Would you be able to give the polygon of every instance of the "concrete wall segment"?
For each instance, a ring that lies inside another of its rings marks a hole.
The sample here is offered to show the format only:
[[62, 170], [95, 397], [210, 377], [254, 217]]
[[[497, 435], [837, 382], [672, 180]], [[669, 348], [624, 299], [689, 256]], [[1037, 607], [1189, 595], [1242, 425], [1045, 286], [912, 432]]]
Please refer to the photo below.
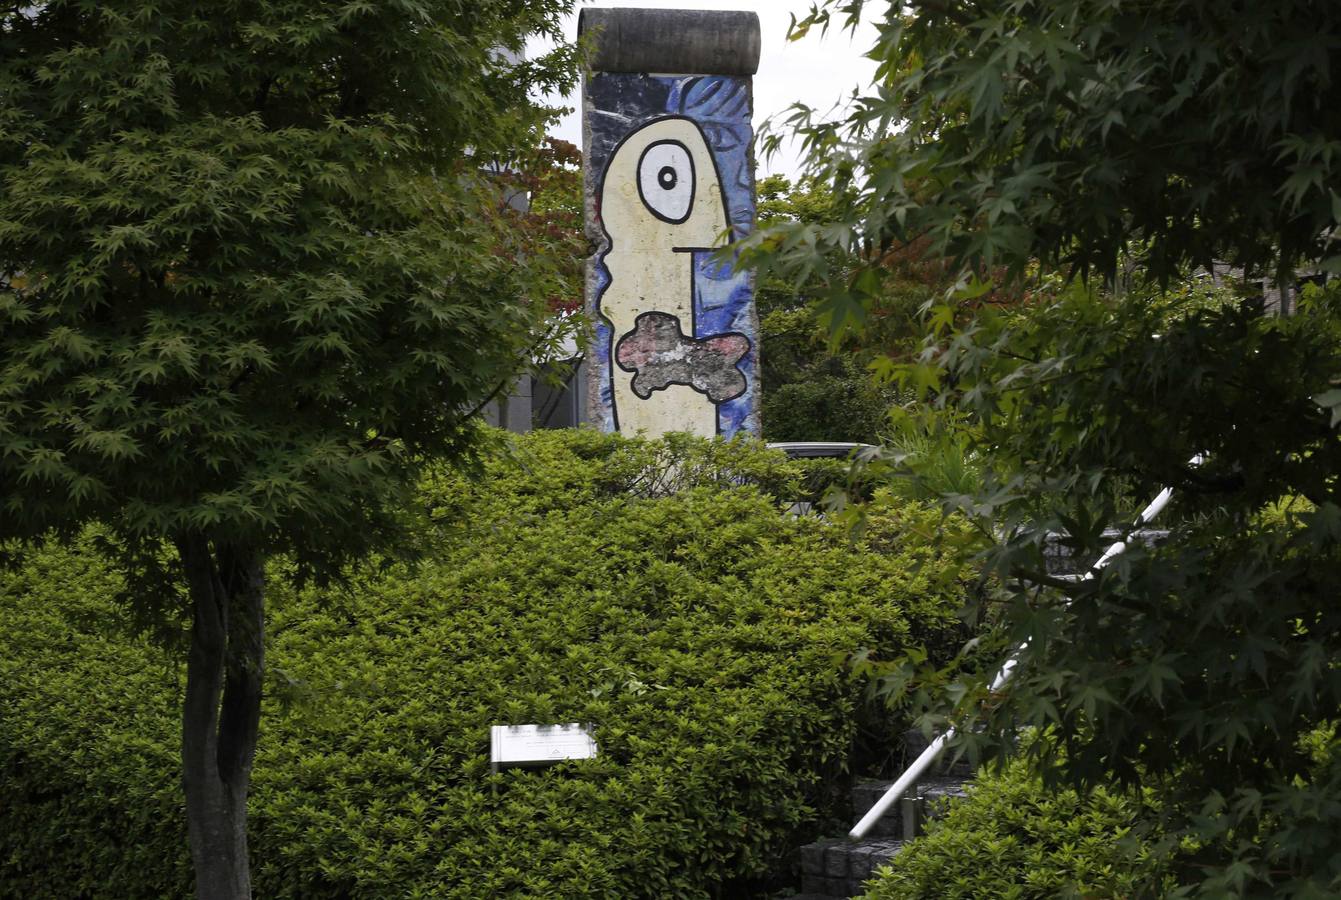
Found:
[[755, 216], [751, 83], [748, 77], [595, 72], [585, 81], [583, 96], [586, 229], [595, 251], [587, 270], [588, 309], [595, 326], [589, 341], [589, 420], [606, 430], [654, 435], [671, 430], [709, 435], [758, 434], [757, 395], [758, 347], [752, 276], [719, 259], [712, 249], [751, 230]]
[[754, 12], [629, 8], [583, 9], [579, 15], [578, 36], [595, 32], [596, 38], [591, 67], [594, 72], [726, 75], [749, 76], [757, 72], [761, 48], [761, 34], [758, 16]]

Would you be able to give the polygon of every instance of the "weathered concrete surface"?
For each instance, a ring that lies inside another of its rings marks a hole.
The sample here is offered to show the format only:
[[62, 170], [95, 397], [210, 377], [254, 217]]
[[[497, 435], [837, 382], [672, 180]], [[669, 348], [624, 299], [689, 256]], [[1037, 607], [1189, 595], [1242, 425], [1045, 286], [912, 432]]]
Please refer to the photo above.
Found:
[[[758, 328], [752, 276], [714, 251], [751, 231], [755, 216], [751, 79], [742, 75], [710, 74], [711, 70], [754, 71], [758, 59], [757, 16], [680, 10], [586, 10], [584, 27], [605, 26], [596, 68], [583, 83], [585, 230], [595, 250], [587, 271], [587, 306], [593, 330], [586, 344], [590, 366], [588, 420], [605, 430], [656, 436], [673, 430], [729, 437], [742, 433], [758, 434]], [[657, 43], [665, 30], [670, 44], [699, 32], [708, 35], [698, 50], [669, 51]], [[623, 64], [639, 66], [635, 71], [603, 71]]]
[[[609, 277], [598, 298], [598, 313], [611, 329], [610, 340], [633, 349], [646, 343], [646, 336], [635, 336], [642, 317], [658, 312], [682, 324], [691, 335], [695, 318], [695, 253], [709, 253], [729, 225], [716, 165], [701, 128], [688, 117], [665, 117], [624, 134], [606, 166], [597, 198], [607, 249], [601, 259]], [[668, 380], [654, 395], [646, 389], [651, 372], [631, 380], [623, 373], [637, 370], [614, 359], [609, 367], [615, 428], [622, 433], [657, 435], [672, 431], [686, 431], [710, 436], [718, 432], [716, 402], [701, 387], [703, 379], [695, 376]]]
[[593, 71], [661, 74], [752, 75], [757, 71], [761, 47], [760, 24], [754, 12], [659, 9], [610, 8], [582, 10], [579, 16], [578, 37], [596, 31], [595, 52], [591, 64]]
[[747, 388], [747, 381], [736, 365], [749, 350], [750, 342], [744, 335], [728, 333], [700, 341], [685, 335], [679, 318], [660, 312], [649, 312], [639, 315], [636, 329], [622, 337], [616, 345], [616, 361], [623, 370], [635, 373], [631, 389], [639, 399], [648, 399], [653, 393], [675, 385], [686, 385], [703, 394], [714, 405], [741, 395]]

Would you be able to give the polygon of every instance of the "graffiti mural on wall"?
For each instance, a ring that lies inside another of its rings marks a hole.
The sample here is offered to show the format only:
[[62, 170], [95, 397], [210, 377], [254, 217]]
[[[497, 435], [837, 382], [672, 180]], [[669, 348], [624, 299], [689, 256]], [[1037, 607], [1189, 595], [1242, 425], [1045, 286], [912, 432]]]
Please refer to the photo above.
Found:
[[727, 235], [738, 238], [750, 228], [754, 219], [750, 79], [731, 76], [657, 76], [623, 73], [596, 73], [587, 80], [586, 105], [589, 226], [598, 246], [588, 278], [595, 334], [591, 350], [594, 418], [608, 430], [653, 435], [676, 431], [728, 436], [759, 432], [756, 408], [757, 333], [751, 277], [714, 256]]

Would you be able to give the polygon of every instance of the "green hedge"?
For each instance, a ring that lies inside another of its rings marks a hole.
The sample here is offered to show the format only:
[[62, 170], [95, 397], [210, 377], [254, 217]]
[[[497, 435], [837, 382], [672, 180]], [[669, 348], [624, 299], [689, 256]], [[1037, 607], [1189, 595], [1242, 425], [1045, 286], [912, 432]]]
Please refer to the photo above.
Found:
[[[251, 803], [253, 860], [257, 897], [728, 897], [803, 839], [842, 777], [858, 729], [860, 686], [843, 676], [835, 656], [866, 646], [889, 652], [912, 642], [949, 647], [958, 600], [937, 584], [938, 566], [917, 545], [900, 549], [899, 534], [928, 523], [914, 508], [893, 509], [871, 523], [880, 553], [819, 520], [784, 517], [779, 504], [796, 485], [796, 467], [751, 448], [682, 442], [671, 449], [578, 431], [530, 436], [487, 462], [475, 479], [442, 475], [424, 489], [436, 523], [422, 534], [427, 557], [416, 571], [370, 566], [339, 590], [294, 589], [272, 577], [269, 621], [269, 682]], [[166, 653], [130, 636], [127, 620], [113, 600], [119, 579], [89, 548], [36, 550], [23, 569], [0, 576], [0, 898], [185, 897], [190, 881], [177, 770], [180, 670]], [[544, 770], [490, 774], [487, 757], [490, 723], [594, 722], [600, 757]]]
[[931, 822], [926, 835], [907, 845], [875, 879], [865, 900], [1054, 900], [1065, 897], [1106, 898], [1165, 897], [1175, 885], [1167, 876], [1168, 864], [1136, 830], [1141, 815], [1137, 803], [1099, 788], [1086, 797], [1073, 790], [1046, 790], [1019, 760], [999, 774], [981, 773], [970, 787], [968, 797], [952, 806], [945, 818]]

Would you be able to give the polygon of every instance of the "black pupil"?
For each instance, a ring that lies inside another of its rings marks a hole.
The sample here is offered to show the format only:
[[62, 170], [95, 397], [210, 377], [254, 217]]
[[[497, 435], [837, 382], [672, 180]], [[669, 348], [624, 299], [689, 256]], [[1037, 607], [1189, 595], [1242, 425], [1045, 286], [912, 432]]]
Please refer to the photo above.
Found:
[[674, 188], [678, 181], [678, 177], [674, 168], [668, 165], [661, 168], [658, 174], [658, 182], [663, 189], [670, 190]]

